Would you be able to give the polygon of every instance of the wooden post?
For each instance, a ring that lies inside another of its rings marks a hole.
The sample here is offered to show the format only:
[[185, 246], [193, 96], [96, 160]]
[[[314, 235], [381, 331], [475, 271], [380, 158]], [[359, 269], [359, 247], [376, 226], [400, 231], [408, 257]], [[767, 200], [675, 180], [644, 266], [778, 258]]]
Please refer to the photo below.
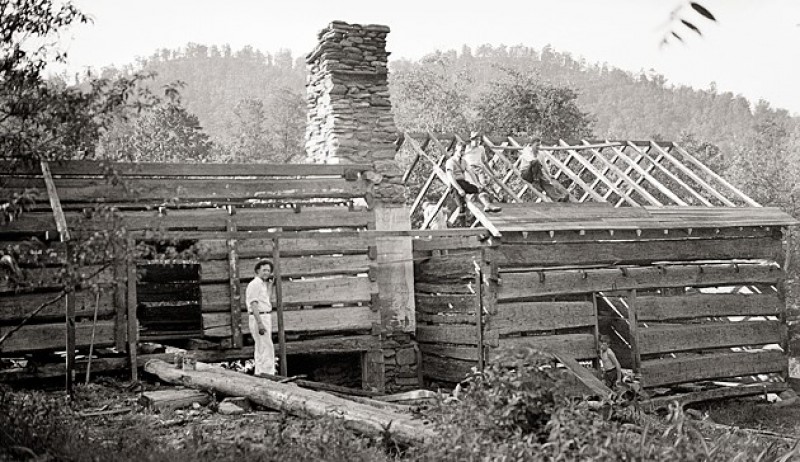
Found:
[[128, 349], [131, 371], [131, 381], [138, 381], [137, 356], [138, 334], [139, 334], [137, 314], [137, 271], [135, 258], [133, 258], [136, 246], [134, 238], [129, 237], [127, 240], [127, 251], [128, 255], [127, 264], [127, 303], [128, 331], [127, 335]]
[[115, 324], [115, 346], [118, 351], [123, 352], [127, 352], [127, 345], [126, 338], [127, 328], [126, 324], [127, 306], [127, 287], [125, 283], [127, 279], [127, 274], [126, 241], [115, 241], [114, 262], [114, 296], [115, 316], [114, 320]]
[[[241, 319], [241, 302], [240, 277], [237, 240], [232, 238], [226, 240], [228, 254], [229, 270], [229, 281], [230, 303], [232, 343], [232, 347], [237, 349], [243, 346]], [[233, 215], [235, 215], [235, 206], [229, 206], [229, 215], [227, 219], [227, 232], [237, 232], [237, 226]]]
[[[75, 311], [75, 292], [76, 288], [70, 280], [65, 288], [67, 292], [65, 299], [65, 316], [66, 338], [66, 391], [71, 398], [73, 392], [73, 388], [76, 356]], [[70, 242], [66, 242], [67, 252], [67, 263], [68, 267], [73, 266], [72, 260], [73, 254], [72, 246]], [[72, 274], [68, 274], [68, 278], [72, 278]]]
[[282, 283], [280, 257], [280, 238], [276, 237], [273, 241], [273, 262], [274, 266], [273, 270], [275, 283], [278, 332], [280, 355], [280, 372], [282, 376], [287, 376], [286, 348], [283, 305], [282, 298]]
[[594, 320], [594, 340], [596, 356], [592, 361], [593, 366], [596, 370], [600, 370], [600, 364], [599, 357], [600, 359], [599, 342], [599, 313], [597, 299], [597, 292], [592, 292], [592, 297]]
[[634, 373], [640, 373], [641, 367], [641, 360], [638, 330], [638, 326], [637, 301], [636, 303], [637, 293], [636, 289], [629, 290], [628, 305], [628, 312], [630, 335], [630, 340], [632, 360], [632, 366]]
[[478, 367], [479, 371], [483, 372], [484, 368], [484, 355], [483, 346], [484, 342], [483, 335], [483, 321], [482, 317], [483, 307], [483, 277], [482, 264], [485, 259], [484, 249], [481, 249], [480, 257], [480, 263], [473, 260], [475, 267], [476, 277], [475, 281], [476, 287], [476, 308], [477, 343]]

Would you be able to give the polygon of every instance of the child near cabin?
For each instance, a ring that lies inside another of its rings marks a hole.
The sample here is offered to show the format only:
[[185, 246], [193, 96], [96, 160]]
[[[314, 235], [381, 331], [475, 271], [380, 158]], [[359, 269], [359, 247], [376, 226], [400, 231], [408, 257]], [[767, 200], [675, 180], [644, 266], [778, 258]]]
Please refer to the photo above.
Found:
[[622, 373], [620, 364], [613, 351], [609, 348], [610, 338], [608, 335], [601, 335], [599, 340], [601, 368], [603, 372], [603, 379], [606, 385], [613, 389], [622, 382]]

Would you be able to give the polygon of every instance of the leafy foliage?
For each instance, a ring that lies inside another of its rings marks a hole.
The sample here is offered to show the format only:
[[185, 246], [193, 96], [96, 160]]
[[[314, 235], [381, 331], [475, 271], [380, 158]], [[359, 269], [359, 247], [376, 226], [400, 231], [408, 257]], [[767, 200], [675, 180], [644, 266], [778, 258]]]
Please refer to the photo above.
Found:
[[490, 83], [490, 90], [481, 95], [477, 104], [477, 109], [481, 126], [489, 133], [537, 136], [541, 138], [574, 140], [591, 135], [591, 122], [588, 115], [580, 110], [576, 103], [577, 94], [573, 89], [543, 83], [534, 73], [525, 74], [508, 68], [506, 78]]

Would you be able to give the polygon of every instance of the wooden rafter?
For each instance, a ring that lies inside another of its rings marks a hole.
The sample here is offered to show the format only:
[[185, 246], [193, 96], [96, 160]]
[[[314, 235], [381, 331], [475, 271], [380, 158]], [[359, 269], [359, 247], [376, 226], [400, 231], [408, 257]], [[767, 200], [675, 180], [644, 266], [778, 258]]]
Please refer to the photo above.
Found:
[[[675, 143], [660, 143], [653, 140], [641, 141], [608, 141], [583, 140], [576, 146], [559, 139], [556, 145], [539, 147], [555, 181], [569, 179], [563, 184], [581, 202], [611, 202], [615, 207], [627, 206], [661, 207], [675, 205], [684, 207], [693, 204], [706, 207], [736, 207], [740, 204], [757, 208], [758, 204]], [[504, 138], [483, 136], [482, 143], [491, 153], [487, 165], [489, 171], [487, 177], [495, 192], [509, 202], [551, 202], [550, 198], [522, 179], [518, 166], [519, 160], [509, 154], [524, 148], [513, 136]], [[444, 159], [434, 159], [429, 155], [418, 152], [425, 149], [419, 147], [420, 135], [415, 139], [405, 135], [415, 152], [414, 163], [410, 170], [416, 168], [418, 159], [425, 159], [434, 169], [415, 197], [412, 209], [418, 210], [424, 196], [429, 193], [433, 181], [440, 180], [447, 184], [443, 166]], [[455, 143], [464, 140], [456, 134], [438, 135], [428, 132], [425, 143], [432, 143], [444, 152], [450, 151]], [[484, 226], [499, 218], [483, 214], [479, 207], [471, 204], [476, 220], [465, 225], [476, 227]], [[438, 205], [443, 205], [453, 189], [448, 188], [445, 196], [440, 199]], [[410, 171], [404, 177], [404, 181], [410, 177]], [[455, 211], [450, 221], [457, 215]]]

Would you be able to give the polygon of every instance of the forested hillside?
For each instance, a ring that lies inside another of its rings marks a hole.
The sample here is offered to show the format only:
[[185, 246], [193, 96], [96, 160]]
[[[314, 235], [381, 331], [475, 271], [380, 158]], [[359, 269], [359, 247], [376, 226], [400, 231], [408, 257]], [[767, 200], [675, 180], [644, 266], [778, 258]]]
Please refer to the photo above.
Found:
[[[485, 45], [473, 50], [465, 46], [460, 51], [434, 52], [417, 61], [399, 60], [390, 63], [390, 87], [397, 126], [404, 130], [464, 131], [473, 128], [498, 130], [496, 109], [517, 103], [508, 99], [514, 93], [500, 93], [506, 100], [492, 100], [502, 85], [536, 85], [525, 97], [533, 100], [519, 110], [535, 110], [535, 117], [548, 117], [554, 105], [571, 105], [569, 117], [558, 121], [562, 127], [572, 119], [578, 125], [560, 133], [541, 133], [545, 138], [557, 136], [589, 136], [598, 138], [678, 140], [721, 173], [736, 181], [758, 200], [797, 209], [789, 203], [797, 174], [794, 160], [800, 155], [800, 135], [798, 119], [764, 102], [752, 102], [739, 95], [718, 92], [713, 86], [702, 90], [673, 85], [655, 72], [635, 74], [604, 64], [590, 63], [547, 47], [541, 50], [520, 46], [510, 47]], [[172, 81], [183, 81], [178, 102], [195, 115], [212, 144], [212, 159], [235, 161], [298, 161], [302, 159], [305, 118], [305, 67], [303, 57], [293, 57], [287, 50], [269, 54], [247, 47], [241, 50], [191, 44], [180, 50], [162, 50], [123, 69], [105, 69], [104, 76], [130, 74], [136, 71], [152, 71], [157, 74], [151, 85], [155, 92]], [[547, 132], [547, 124], [541, 123], [538, 130]]]

